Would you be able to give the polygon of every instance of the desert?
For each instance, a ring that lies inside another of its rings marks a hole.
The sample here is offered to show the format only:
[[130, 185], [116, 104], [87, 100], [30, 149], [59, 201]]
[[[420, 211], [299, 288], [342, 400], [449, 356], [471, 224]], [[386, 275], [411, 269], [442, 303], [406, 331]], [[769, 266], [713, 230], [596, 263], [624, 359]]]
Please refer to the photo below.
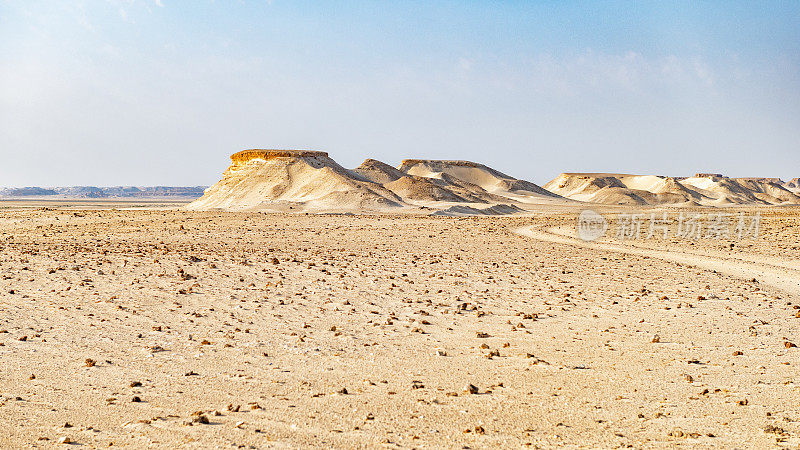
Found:
[[352, 1], [0, 0], [0, 449], [128, 448], [133, 449], [800, 449], [800, 2], [754, 2]]
[[[591, 244], [574, 238], [576, 205], [544, 205], [529, 215], [452, 217], [417, 214], [330, 214], [192, 211], [177, 205], [84, 203], [40, 205], [9, 201], [2, 204], [0, 307], [0, 432], [3, 447], [48, 446], [63, 441], [93, 447], [307, 447], [655, 447], [672, 446], [743, 447], [797, 446], [800, 442], [798, 373], [800, 208], [764, 209], [760, 239], [623, 241], [611, 235]], [[607, 206], [597, 209], [607, 215], [627, 207]]]

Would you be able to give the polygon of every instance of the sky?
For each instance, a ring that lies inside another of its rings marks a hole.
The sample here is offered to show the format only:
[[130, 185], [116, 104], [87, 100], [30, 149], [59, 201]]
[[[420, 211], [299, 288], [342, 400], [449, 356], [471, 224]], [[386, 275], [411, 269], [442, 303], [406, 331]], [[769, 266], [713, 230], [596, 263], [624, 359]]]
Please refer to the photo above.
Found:
[[563, 172], [615, 172], [684, 176], [700, 172], [719, 172], [732, 176], [800, 177], [800, 1], [490, 1], [156, 0], [0, 0], [0, 186], [125, 185], [207, 185], [217, 182], [234, 152], [249, 148], [300, 148], [326, 151], [343, 166], [353, 168], [369, 157], [396, 165], [404, 158], [463, 159], [484, 163], [510, 175], [543, 184]]

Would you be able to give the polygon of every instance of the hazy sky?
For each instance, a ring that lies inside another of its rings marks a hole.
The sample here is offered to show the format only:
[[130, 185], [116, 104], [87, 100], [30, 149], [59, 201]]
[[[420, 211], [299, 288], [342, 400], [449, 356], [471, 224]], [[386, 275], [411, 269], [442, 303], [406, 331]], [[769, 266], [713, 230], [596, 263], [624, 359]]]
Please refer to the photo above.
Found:
[[515, 176], [543, 184], [563, 171], [611, 171], [681, 175], [708, 170], [736, 176], [800, 177], [800, 1], [611, 2], [591, 1], [300, 1], [122, 0], [72, 1], [0, 0], [0, 186], [53, 185], [191, 185], [215, 183], [229, 163], [229, 155], [244, 148], [307, 148], [327, 151], [344, 167], [355, 167], [368, 156], [396, 165], [402, 158], [458, 158], [482, 162]]

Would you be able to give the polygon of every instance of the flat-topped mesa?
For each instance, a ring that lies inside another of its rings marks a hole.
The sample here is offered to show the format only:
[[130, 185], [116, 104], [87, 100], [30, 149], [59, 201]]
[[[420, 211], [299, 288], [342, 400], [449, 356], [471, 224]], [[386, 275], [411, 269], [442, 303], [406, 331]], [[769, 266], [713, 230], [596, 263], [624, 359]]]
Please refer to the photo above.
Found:
[[253, 159], [260, 159], [267, 160], [282, 157], [296, 158], [303, 157], [328, 157], [328, 152], [306, 150], [284, 149], [247, 149], [231, 155], [231, 160], [235, 163], [239, 163], [246, 162]]
[[740, 177], [735, 179], [738, 181], [752, 181], [768, 183], [783, 184], [782, 178], [755, 177]]
[[696, 178], [724, 178], [724, 174], [714, 173], [698, 173], [693, 176]]
[[559, 177], [573, 177], [581, 179], [599, 178], [614, 177], [626, 177], [637, 176], [632, 174], [618, 173], [612, 173], [590, 172], [565, 172], [561, 174], [560, 173]]
[[400, 165], [401, 167], [412, 166], [416, 164], [437, 164], [453, 166], [457, 166], [478, 168], [485, 167], [485, 165], [477, 163], [471, 161], [459, 160], [446, 160], [424, 159], [403, 159]]

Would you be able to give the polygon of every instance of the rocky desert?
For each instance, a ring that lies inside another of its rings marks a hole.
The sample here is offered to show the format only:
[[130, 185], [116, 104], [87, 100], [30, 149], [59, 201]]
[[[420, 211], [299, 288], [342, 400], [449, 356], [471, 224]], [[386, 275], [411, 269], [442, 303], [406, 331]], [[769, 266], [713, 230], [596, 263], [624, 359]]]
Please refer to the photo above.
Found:
[[195, 449], [800, 449], [800, 1], [559, 1], [103, 0], [55, 1], [0, 0], [0, 450], [66, 448]]
[[[4, 201], [0, 215], [0, 444], [4, 447], [49, 447], [58, 443], [102, 447], [386, 447], [391, 448], [584, 447], [797, 447], [800, 443], [800, 337], [800, 207], [746, 207], [740, 211], [762, 215], [759, 238], [677, 239], [671, 236], [635, 241], [619, 239], [612, 233], [591, 243], [575, 238], [575, 220], [584, 205], [539, 205], [521, 215], [457, 217], [413, 214], [330, 214], [192, 211], [177, 203], [78, 201]], [[603, 215], [623, 214], [629, 206], [597, 207]], [[721, 208], [694, 208], [705, 215]]]

